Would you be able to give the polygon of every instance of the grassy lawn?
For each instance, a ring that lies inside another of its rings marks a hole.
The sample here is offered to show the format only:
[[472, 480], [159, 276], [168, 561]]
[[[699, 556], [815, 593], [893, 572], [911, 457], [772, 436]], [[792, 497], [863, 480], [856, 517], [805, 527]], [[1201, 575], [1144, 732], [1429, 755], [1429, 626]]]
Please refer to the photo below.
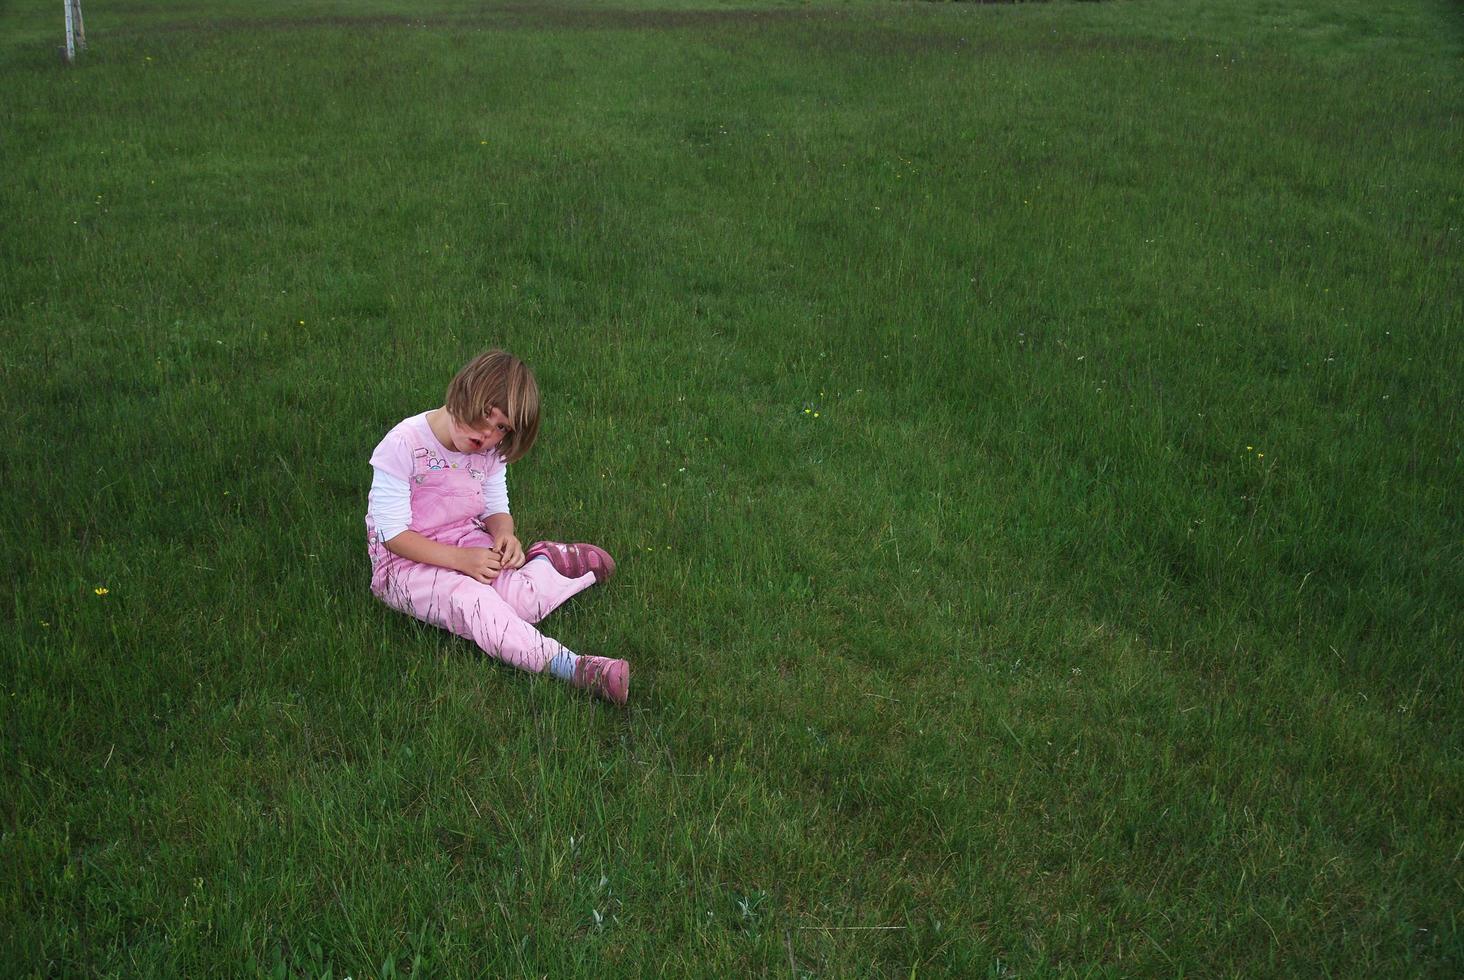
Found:
[[[1464, 514], [1464, 235], [1464, 14], [1447, 0], [1168, 0], [992, 5], [893, 2], [241, 0], [88, 4], [88, 52], [62, 66], [60, 4], [0, 0], [0, 410], [11, 432], [0, 470], [0, 927], [8, 976], [607, 976], [1459, 975], [1464, 969]], [[536, 367], [547, 409], [539, 446], [509, 474], [520, 534], [604, 543], [622, 570], [545, 623], [570, 648], [632, 661], [632, 707], [613, 710], [388, 610], [369, 595], [363, 519], [371, 447], [395, 421], [430, 407], [469, 355], [501, 344]]]

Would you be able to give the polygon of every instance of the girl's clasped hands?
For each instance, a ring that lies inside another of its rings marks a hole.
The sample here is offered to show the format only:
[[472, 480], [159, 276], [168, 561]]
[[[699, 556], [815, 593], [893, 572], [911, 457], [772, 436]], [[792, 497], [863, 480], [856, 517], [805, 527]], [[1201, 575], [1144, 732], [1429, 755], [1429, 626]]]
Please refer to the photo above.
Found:
[[522, 544], [516, 536], [509, 534], [495, 540], [494, 546], [489, 548], [473, 547], [459, 547], [455, 569], [484, 584], [490, 584], [502, 570], [522, 567], [526, 559]]

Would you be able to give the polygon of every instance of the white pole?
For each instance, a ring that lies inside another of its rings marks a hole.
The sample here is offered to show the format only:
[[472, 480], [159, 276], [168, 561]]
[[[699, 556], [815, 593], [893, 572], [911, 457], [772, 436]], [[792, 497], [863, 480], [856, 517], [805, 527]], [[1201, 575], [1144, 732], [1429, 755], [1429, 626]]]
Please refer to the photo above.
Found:
[[73, 20], [72, 0], [63, 0], [65, 11], [65, 21], [66, 37], [65, 58], [68, 63], [74, 62], [75, 56], [75, 42]]

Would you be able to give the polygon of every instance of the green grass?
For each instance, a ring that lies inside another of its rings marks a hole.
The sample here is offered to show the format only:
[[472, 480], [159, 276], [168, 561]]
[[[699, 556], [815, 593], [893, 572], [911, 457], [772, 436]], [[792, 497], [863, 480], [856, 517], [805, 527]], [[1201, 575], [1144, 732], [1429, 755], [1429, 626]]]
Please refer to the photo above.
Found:
[[[1456, 5], [1434, 2], [790, 3], [167, 3], [88, 8], [89, 52], [70, 70], [55, 60], [61, 17], [51, 4], [0, 3], [0, 413], [10, 428], [1, 468], [0, 915], [9, 975], [1282, 975], [1455, 975], [1464, 970], [1461, 435], [1464, 22]], [[573, 648], [632, 660], [632, 708], [620, 712], [486, 660], [466, 643], [390, 612], [368, 595], [363, 520], [370, 448], [401, 417], [433, 406], [455, 368], [487, 345], [506, 345], [534, 364], [547, 400], [541, 443], [510, 475], [522, 535], [598, 540], [620, 559], [618, 580], [575, 600], [545, 626]]]

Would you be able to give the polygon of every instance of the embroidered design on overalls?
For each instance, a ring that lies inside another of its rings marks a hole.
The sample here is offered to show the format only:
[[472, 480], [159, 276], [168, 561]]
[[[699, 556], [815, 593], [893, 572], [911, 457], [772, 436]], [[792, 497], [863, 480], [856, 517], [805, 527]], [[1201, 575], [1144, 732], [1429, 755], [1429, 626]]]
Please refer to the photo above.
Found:
[[427, 472], [448, 469], [448, 464], [431, 449], [427, 447], [419, 447], [412, 451], [413, 465], [413, 481], [419, 484], [423, 482]]

